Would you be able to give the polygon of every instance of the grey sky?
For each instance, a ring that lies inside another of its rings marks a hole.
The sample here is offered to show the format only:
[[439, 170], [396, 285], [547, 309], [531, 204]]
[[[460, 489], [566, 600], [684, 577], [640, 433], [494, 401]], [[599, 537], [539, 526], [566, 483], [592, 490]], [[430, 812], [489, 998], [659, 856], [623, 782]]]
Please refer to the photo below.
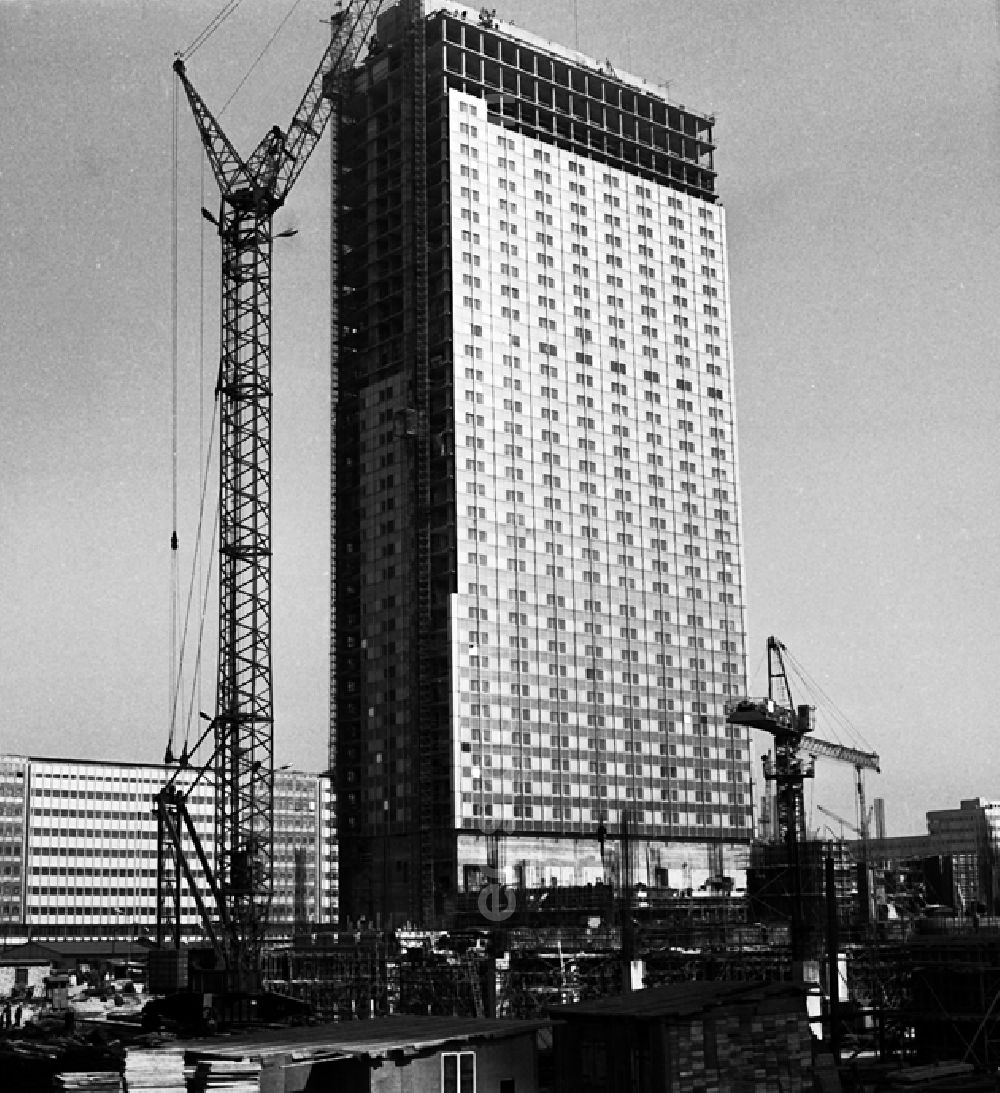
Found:
[[[752, 669], [759, 669], [766, 634], [779, 635], [884, 760], [867, 792], [885, 796], [891, 833], [922, 830], [924, 811], [976, 795], [1000, 797], [1000, 769], [994, 745], [993, 679], [1000, 662], [997, 616], [998, 532], [998, 203], [1000, 172], [996, 6], [989, 0], [707, 0], [703, 2], [497, 3], [498, 15], [593, 54], [655, 81], [668, 81], [671, 98], [717, 115], [719, 189], [728, 211]], [[4, 382], [0, 410], [0, 749], [40, 754], [158, 760], [166, 740], [170, 582], [171, 62], [222, 4], [39, 0], [0, 3], [0, 368]], [[277, 220], [301, 231], [277, 250], [275, 310], [275, 569], [274, 648], [278, 760], [316, 769], [325, 762], [327, 616], [327, 150], [323, 144]], [[201, 248], [205, 246], [205, 386], [214, 382], [218, 246], [199, 214], [202, 165], [194, 124], [180, 103], [181, 535], [185, 573], [197, 523]], [[304, 0], [222, 120], [244, 154], [273, 123], [285, 125], [324, 47], [326, 4]], [[217, 111], [292, 4], [244, 0], [236, 15], [189, 61], [190, 77]], [[821, 765], [809, 797], [853, 818], [850, 770]], [[820, 708], [820, 734], [845, 736]], [[209, 618], [207, 658], [214, 665], [214, 622]], [[200, 707], [213, 703], [210, 668]], [[218, 205], [211, 181], [204, 203]]]

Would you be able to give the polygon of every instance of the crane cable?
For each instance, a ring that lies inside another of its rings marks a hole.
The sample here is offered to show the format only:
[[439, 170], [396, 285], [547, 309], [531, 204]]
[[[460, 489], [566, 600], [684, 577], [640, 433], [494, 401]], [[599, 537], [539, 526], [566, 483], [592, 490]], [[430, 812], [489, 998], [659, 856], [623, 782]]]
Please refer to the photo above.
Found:
[[182, 59], [186, 60], [205, 44], [226, 20], [233, 14], [242, 0], [226, 0], [219, 12], [212, 18], [203, 30], [199, 33], [186, 50], [179, 54]]
[[[210, 428], [210, 440], [206, 453], [204, 411], [205, 310], [204, 304], [205, 268], [204, 229], [201, 234], [199, 296], [200, 381], [199, 386], [199, 461], [203, 467], [197, 528], [186, 602], [181, 623], [178, 520], [179, 512], [179, 129], [179, 106], [178, 85], [174, 80], [172, 102], [171, 163], [171, 211], [172, 215], [171, 262], [171, 562], [168, 742], [165, 761], [169, 763], [187, 756], [196, 702], [200, 697], [202, 647], [212, 573], [211, 566], [205, 579], [203, 538], [206, 501], [218, 414], [217, 402]], [[183, 742], [179, 753], [177, 747], [181, 734], [179, 721], [195, 591], [204, 579], [206, 585], [202, 600], [198, 639], [190, 685], [191, 693], [183, 726]], [[218, 511], [209, 551], [214, 551], [218, 520]], [[204, 204], [205, 171], [202, 163], [201, 183]]]
[[[200, 708], [201, 668], [205, 626], [208, 613], [208, 602], [214, 576], [210, 566], [206, 575], [203, 565], [204, 554], [203, 541], [206, 504], [215, 444], [210, 443], [206, 455], [202, 446], [204, 456], [199, 509], [199, 517], [194, 539], [195, 545], [179, 647], [175, 662], [182, 667], [188, 656], [189, 639], [196, 588], [203, 584], [204, 591], [202, 596], [187, 712], [184, 722], [184, 734], [181, 752], [173, 758], [187, 757], [196, 707]], [[182, 672], [179, 666], [171, 694], [171, 752], [174, 745], [178, 710], [181, 704]], [[211, 540], [208, 546], [209, 557], [214, 554], [218, 534], [220, 500], [217, 496]], [[212, 441], [217, 436], [218, 420], [218, 404], [216, 401], [209, 434]]]
[[760, 678], [763, 674], [766, 652], [761, 654], [753, 671], [747, 677], [747, 683], [748, 691], [752, 692], [756, 684], [751, 682]]
[[[194, 681], [191, 687], [185, 724], [185, 741], [182, 755], [188, 756], [191, 729], [202, 706], [200, 692], [202, 657], [204, 646], [205, 623], [208, 616], [209, 595], [213, 586], [214, 573], [210, 569], [202, 575], [203, 593], [200, 614], [200, 622], [196, 647], [194, 667]], [[220, 503], [218, 498], [211, 541], [209, 545], [209, 556], [214, 555], [219, 527], [219, 513]], [[192, 594], [196, 583], [192, 572], [191, 590]]]
[[292, 5], [247, 70], [219, 112], [220, 116], [225, 111], [242, 88], [284, 27], [301, 2], [301, 0], [294, 0]]
[[179, 686], [180, 666], [178, 651], [179, 583], [177, 523], [178, 525], [178, 112], [179, 108], [176, 79], [172, 83], [171, 177], [171, 507], [172, 528], [170, 542], [171, 571], [170, 588], [169, 704], [168, 735], [166, 754], [168, 763], [172, 755], [176, 725], [176, 706], [174, 698]]
[[[213, 17], [187, 48], [177, 55], [183, 60], [188, 60], [202, 47], [237, 9], [242, 0], [226, 0], [219, 12]], [[220, 117], [241, 89], [301, 2], [301, 0], [294, 0], [292, 5], [241, 79], [219, 112]]]
[[[205, 321], [206, 317], [205, 304], [205, 257], [206, 223], [203, 217], [200, 221], [199, 246], [199, 424], [199, 466], [206, 466], [208, 456], [206, 451], [205, 412]], [[192, 686], [192, 699], [197, 693], [199, 709], [204, 709], [202, 694], [203, 676], [201, 672], [201, 639], [199, 639], [199, 647], [195, 669], [195, 679]], [[200, 186], [200, 208], [205, 208], [207, 163], [204, 157], [201, 157]], [[199, 580], [206, 580], [203, 568], [199, 573]], [[214, 535], [217, 533], [218, 527], [218, 514], [216, 514]], [[214, 539], [208, 557], [214, 555]], [[208, 449], [211, 450], [211, 439], [214, 434], [214, 420], [213, 433], [210, 435]], [[191, 720], [189, 715], [188, 731], [190, 731]], [[204, 566], [204, 553], [200, 557]], [[204, 618], [201, 625], [203, 633]]]
[[[192, 727], [196, 716], [195, 707], [201, 708], [200, 695], [201, 669], [205, 624], [208, 613], [208, 601], [214, 575], [210, 566], [206, 575], [201, 568], [204, 552], [202, 548], [207, 495], [214, 448], [210, 443], [203, 470], [198, 523], [195, 536], [196, 554], [192, 561], [181, 646], [182, 661], [187, 652], [195, 590], [200, 584], [204, 585], [199, 620], [187, 714], [184, 725], [184, 742], [181, 755], [187, 756]], [[208, 548], [209, 557], [214, 554], [219, 522], [218, 515], [221, 502], [217, 496], [212, 536]], [[216, 401], [211, 428], [211, 436], [215, 438], [218, 421], [218, 405]], [[180, 700], [179, 690], [174, 698], [175, 710]], [[199, 581], [199, 571], [203, 575]]]
[[[213, 401], [213, 412], [206, 446], [205, 410], [205, 230], [202, 222], [199, 257], [199, 459], [202, 469], [198, 521], [194, 537], [194, 548], [179, 646], [174, 660], [181, 668], [188, 659], [189, 639], [196, 588], [204, 584], [193, 666], [190, 671], [190, 684], [181, 751], [173, 757], [181, 761], [186, 760], [197, 709], [201, 709], [202, 659], [205, 626], [208, 613], [208, 601], [214, 575], [212, 566], [205, 567], [204, 527], [210, 475], [219, 425], [219, 407], [217, 399]], [[181, 704], [183, 674], [179, 667], [172, 691], [172, 746], [176, 741], [178, 712]], [[208, 557], [213, 556], [216, 546], [221, 500], [217, 495], [211, 540], [208, 546]], [[201, 181], [201, 196], [204, 203], [205, 173], [202, 162]], [[176, 613], [179, 621], [179, 588]], [[175, 393], [175, 432], [177, 414]]]
[[862, 750], [873, 751], [872, 747], [816, 680], [808, 672], [785, 648], [785, 657], [794, 670], [800, 682], [810, 691], [818, 695], [822, 698], [826, 708], [841, 728], [854, 742]]

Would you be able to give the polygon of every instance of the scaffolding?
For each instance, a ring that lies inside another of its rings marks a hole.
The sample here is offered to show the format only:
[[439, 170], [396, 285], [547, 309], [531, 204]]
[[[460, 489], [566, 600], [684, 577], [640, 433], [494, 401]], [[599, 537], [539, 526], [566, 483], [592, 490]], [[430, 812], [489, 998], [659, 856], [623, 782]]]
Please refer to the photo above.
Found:
[[713, 117], [692, 112], [670, 102], [643, 81], [616, 71], [609, 62], [599, 65], [509, 24], [499, 30], [491, 19], [479, 23], [453, 18], [435, 23], [430, 41], [449, 87], [483, 98], [490, 113], [504, 126], [588, 158], [711, 201], [715, 200]]

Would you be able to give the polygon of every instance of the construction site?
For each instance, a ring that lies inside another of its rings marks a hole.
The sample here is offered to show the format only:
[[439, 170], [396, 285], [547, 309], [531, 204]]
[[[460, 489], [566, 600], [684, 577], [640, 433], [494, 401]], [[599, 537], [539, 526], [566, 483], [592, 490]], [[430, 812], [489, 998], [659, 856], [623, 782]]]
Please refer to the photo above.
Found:
[[[857, 840], [820, 840], [806, 832], [802, 790], [817, 757], [845, 760], [855, 767], [864, 803], [863, 771], [880, 769], [878, 756], [810, 737], [810, 707], [792, 707], [782, 644], [769, 642], [771, 688], [766, 699], [734, 702], [730, 717], [748, 719], [775, 739], [775, 754], [764, 761], [776, 786], [774, 810], [781, 839], [756, 842], [751, 850], [746, 893], [733, 893], [731, 879], [722, 877], [695, 893], [652, 887], [631, 881], [623, 865], [630, 857], [627, 820], [620, 834], [624, 848], [604, 883], [582, 887], [510, 888], [469, 897], [457, 906], [453, 928], [444, 933], [400, 930], [390, 934], [366, 928], [269, 957], [267, 976], [274, 986], [343, 1019], [398, 1012], [517, 1018], [543, 1017], [554, 1007], [688, 982], [797, 982], [811, 985], [810, 1031], [860, 1088], [877, 1088], [886, 1075], [909, 1063], [916, 1082], [941, 1078], [918, 1069], [947, 1059], [961, 1063], [959, 1088], [987, 1088], [970, 1071], [990, 1071], [997, 1056], [1000, 921], [992, 902], [966, 901], [951, 878], [951, 859], [890, 860], [883, 840], [873, 840], [862, 827]], [[996, 852], [995, 845], [979, 861], [984, 877]], [[504, 908], [502, 924], [491, 916], [495, 907]], [[986, 894], [978, 879], [972, 891]]]
[[[189, 1088], [200, 1067], [205, 1081], [248, 1080], [257, 1088], [285, 1089], [297, 1067], [314, 1071], [334, 1055], [374, 1063], [373, 1051], [432, 1053], [479, 1036], [526, 1037], [535, 1066], [526, 1088], [559, 1090], [560, 1072], [572, 1070], [559, 1039], [619, 998], [609, 1017], [626, 1028], [655, 1014], [673, 1048], [674, 1088], [685, 1088], [682, 1070], [693, 1062], [708, 1072], [724, 1062], [710, 1063], [697, 1046], [710, 1030], [672, 1024], [697, 999], [724, 1024], [710, 1032], [725, 1039], [726, 1066], [747, 1066], [753, 1039], [758, 1088], [856, 1088], [993, 1089], [1000, 1028], [995, 1010], [1000, 994], [1000, 919], [991, 903], [978, 901], [992, 885], [989, 853], [957, 875], [951, 859], [890, 861], [885, 839], [819, 840], [807, 831], [803, 791], [817, 756], [847, 760], [859, 775], [879, 767], [879, 757], [811, 737], [812, 710], [792, 703], [784, 646], [773, 638], [768, 644], [770, 687], [766, 698], [734, 700], [728, 716], [750, 720], [775, 742], [765, 764], [775, 789], [771, 805], [780, 837], [752, 845], [743, 892], [726, 875], [686, 892], [638, 883], [628, 873], [633, 854], [628, 818], [603, 836], [620, 844], [601, 882], [584, 886], [526, 887], [504, 865], [499, 846], [493, 879], [456, 902], [447, 931], [410, 927], [387, 931], [365, 922], [303, 932], [289, 945], [262, 944], [255, 983], [232, 986], [221, 947], [166, 944], [132, 953], [128, 972], [151, 999], [142, 1009], [97, 1008], [75, 1024], [90, 1031], [67, 1039], [62, 1030], [41, 1060], [36, 1033], [27, 1043], [10, 1029], [2, 1047], [33, 1082], [43, 1064], [72, 1086], [69, 1060], [98, 1074], [152, 1065], [164, 1050], [188, 1062], [175, 1088]], [[742, 1049], [745, 999], [762, 1015], [783, 990], [797, 1016], [763, 1023]], [[77, 1010], [47, 986], [37, 1028]], [[240, 1028], [289, 1028], [241, 1042]], [[619, 1065], [633, 1077], [634, 1060]]]
[[[146, 936], [127, 923], [128, 951], [74, 959], [30, 932], [0, 955], [19, 1017], [0, 1028], [0, 1054], [27, 1091], [55, 1074], [57, 1088], [303, 1090], [439, 1089], [448, 1093], [684, 1089], [995, 1089], [1000, 1058], [1000, 851], [983, 802], [967, 809], [972, 842], [892, 846], [865, 784], [882, 762], [874, 750], [821, 738], [782, 641], [767, 639], [767, 695], [749, 694], [735, 469], [725, 471], [733, 425], [725, 292], [723, 213], [715, 195], [713, 116], [688, 110], [638, 79], [458, 5], [348, 0], [332, 14], [329, 43], [286, 130], [270, 128], [247, 157], [237, 152], [180, 54], [172, 67], [219, 193], [218, 211], [199, 210], [218, 235], [220, 280], [215, 705], [193, 736], [171, 724], [156, 803], [155, 922]], [[271, 676], [272, 288], [274, 221], [325, 133], [331, 147], [332, 598], [330, 770], [340, 867], [333, 869], [332, 834], [291, 825], [276, 860], [275, 739]], [[830, 762], [853, 769], [856, 814], [823, 839], [811, 826], [803, 790]], [[689, 277], [714, 340], [706, 350], [650, 330], [656, 300], [672, 297], [682, 332]], [[626, 328], [623, 274], [632, 258], [641, 274], [643, 329]], [[531, 294], [547, 332], [535, 359], [513, 313]], [[603, 362], [586, 325], [604, 287], [614, 344]], [[605, 253], [587, 255], [586, 205], [601, 193]], [[475, 206], [488, 175], [475, 128], [498, 161], [497, 209]], [[546, 457], [524, 440], [533, 370]], [[659, 427], [684, 456], [677, 487], [665, 484]], [[276, 941], [271, 917], [279, 875], [292, 935]], [[696, 273], [681, 258], [685, 217], [706, 264]], [[660, 266], [647, 222], [666, 229], [674, 260]], [[518, 257], [516, 205], [538, 201]], [[480, 326], [496, 258], [494, 338]], [[647, 341], [638, 364], [626, 351], [625, 330]], [[316, 893], [336, 883], [340, 917]], [[176, 676], [175, 710], [196, 709]], [[759, 815], [752, 755], [763, 755]], [[589, 567], [578, 580], [569, 557], [574, 546]], [[490, 213], [505, 217], [490, 250]], [[194, 801], [211, 810], [211, 842]], [[556, 342], [557, 319], [578, 341]]]

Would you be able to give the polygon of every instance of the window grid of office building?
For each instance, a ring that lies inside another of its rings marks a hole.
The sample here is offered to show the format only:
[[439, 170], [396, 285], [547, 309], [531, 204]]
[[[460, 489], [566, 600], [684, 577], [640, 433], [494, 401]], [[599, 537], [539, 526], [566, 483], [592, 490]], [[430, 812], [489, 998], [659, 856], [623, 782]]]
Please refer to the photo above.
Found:
[[638, 826], [682, 835], [743, 834], [749, 825], [749, 746], [718, 717], [728, 696], [742, 692], [742, 598], [722, 208], [493, 125], [481, 100], [450, 92], [453, 212], [456, 385], [455, 419], [459, 579], [455, 605], [458, 813], [469, 827], [481, 816], [591, 828], [627, 802]]
[[[53, 940], [149, 935], [155, 930], [157, 898], [157, 826], [154, 797], [173, 774], [179, 786], [188, 790], [188, 807], [210, 863], [214, 861], [212, 787], [195, 783], [195, 772], [150, 765], [0, 756], [0, 924], [9, 937], [29, 930], [32, 938]], [[328, 778], [281, 770], [275, 774], [275, 860], [271, 934], [290, 937], [297, 919], [307, 927], [329, 923], [335, 915], [336, 887], [332, 792]], [[182, 885], [181, 920], [186, 936], [201, 936], [201, 924], [194, 899]], [[192, 855], [191, 868], [204, 896], [209, 895], [203, 871]]]

